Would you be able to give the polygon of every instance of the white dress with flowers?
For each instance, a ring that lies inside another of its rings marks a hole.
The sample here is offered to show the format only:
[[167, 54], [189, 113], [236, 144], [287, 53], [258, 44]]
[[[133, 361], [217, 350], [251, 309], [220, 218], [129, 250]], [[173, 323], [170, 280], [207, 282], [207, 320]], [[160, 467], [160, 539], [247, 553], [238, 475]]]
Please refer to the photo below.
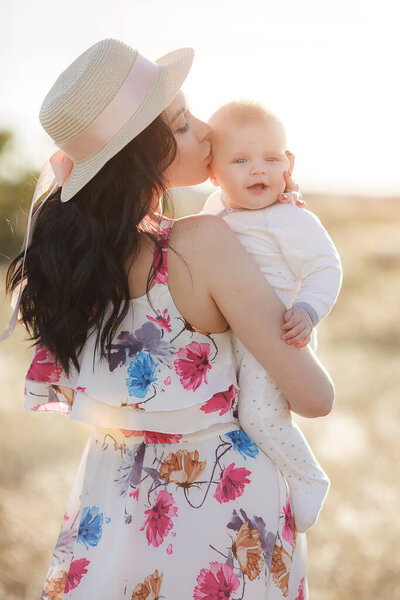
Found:
[[131, 300], [130, 310], [118, 330], [109, 360], [94, 358], [95, 335], [89, 335], [81, 355], [79, 372], [72, 369], [68, 378], [46, 348], [38, 345], [25, 379], [25, 408], [39, 412], [57, 412], [93, 426], [81, 459], [67, 503], [63, 522], [44, 584], [41, 600], [283, 600], [308, 599], [306, 575], [307, 552], [305, 535], [294, 530], [286, 484], [277, 468], [240, 427], [236, 411], [238, 387], [230, 331], [209, 334], [195, 330], [178, 312], [169, 290], [167, 260], [169, 236], [174, 220], [163, 219], [158, 237], [162, 244], [161, 257], [156, 247], [154, 258], [157, 271], [149, 302], [146, 295]]

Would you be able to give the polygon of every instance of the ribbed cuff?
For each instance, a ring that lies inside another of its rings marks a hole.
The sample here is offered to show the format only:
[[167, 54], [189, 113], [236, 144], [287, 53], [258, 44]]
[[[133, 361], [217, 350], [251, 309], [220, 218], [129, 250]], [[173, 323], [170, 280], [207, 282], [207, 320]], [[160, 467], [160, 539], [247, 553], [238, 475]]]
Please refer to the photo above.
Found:
[[304, 308], [310, 317], [313, 327], [318, 323], [319, 319], [317, 314], [315, 310], [311, 305], [306, 302], [299, 301], [294, 303], [293, 306], [298, 306]]

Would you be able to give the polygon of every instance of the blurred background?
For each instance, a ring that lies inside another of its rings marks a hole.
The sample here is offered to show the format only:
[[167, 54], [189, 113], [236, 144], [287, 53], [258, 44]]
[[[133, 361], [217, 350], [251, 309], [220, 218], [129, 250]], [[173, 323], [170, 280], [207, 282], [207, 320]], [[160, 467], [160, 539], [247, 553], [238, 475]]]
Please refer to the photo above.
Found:
[[[330, 416], [317, 419], [296, 418], [332, 481], [331, 489], [317, 524], [308, 532], [310, 600], [393, 600], [400, 597], [399, 518], [400, 485], [399, 322], [400, 278], [400, 176], [397, 141], [400, 130], [398, 80], [400, 40], [398, 33], [400, 11], [396, 1], [336, 0], [335, 4], [318, 0], [256, 1], [182, 1], [74, 0], [61, 4], [48, 1], [4, 0], [0, 25], [0, 76], [2, 84], [0, 110], [0, 329], [4, 328], [11, 315], [10, 301], [4, 297], [5, 273], [10, 258], [19, 252], [24, 236], [31, 199], [41, 167], [56, 148], [38, 122], [41, 102], [58, 75], [86, 48], [104, 37], [118, 37], [154, 60], [177, 47], [192, 46], [196, 52], [193, 67], [183, 87], [193, 114], [205, 120], [221, 104], [236, 97], [259, 100], [274, 110], [286, 125], [290, 149], [297, 155], [294, 174], [310, 210], [317, 214], [333, 239], [342, 257], [344, 280], [341, 294], [331, 314], [318, 328], [319, 342], [318, 355], [336, 382], [336, 404]], [[25, 330], [18, 324], [13, 336], [0, 344], [1, 434], [0, 551], [0, 600], [33, 600], [39, 597], [63, 517], [67, 498], [90, 428], [58, 415], [30, 413], [22, 409], [24, 380], [33, 352]], [[196, 187], [173, 191], [175, 217], [199, 212], [213, 187], [208, 182]]]

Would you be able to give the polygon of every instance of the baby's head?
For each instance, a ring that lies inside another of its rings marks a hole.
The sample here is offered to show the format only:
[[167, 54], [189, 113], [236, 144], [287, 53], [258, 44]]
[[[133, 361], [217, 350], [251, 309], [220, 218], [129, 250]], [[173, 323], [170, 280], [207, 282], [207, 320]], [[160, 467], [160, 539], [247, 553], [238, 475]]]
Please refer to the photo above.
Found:
[[225, 204], [233, 208], [250, 209], [260, 209], [277, 201], [279, 195], [285, 188], [284, 171], [289, 169], [289, 160], [285, 154], [286, 144], [286, 135], [282, 122], [268, 109], [261, 104], [248, 100], [228, 102], [214, 112], [208, 121], [212, 129], [211, 137], [213, 158], [211, 166], [210, 179], [214, 185], [221, 187]]

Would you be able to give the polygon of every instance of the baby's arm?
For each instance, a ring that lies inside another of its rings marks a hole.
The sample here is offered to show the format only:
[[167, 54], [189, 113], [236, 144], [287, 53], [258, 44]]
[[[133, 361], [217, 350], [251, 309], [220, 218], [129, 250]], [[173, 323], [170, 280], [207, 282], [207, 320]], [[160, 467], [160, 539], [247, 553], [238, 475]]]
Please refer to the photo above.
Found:
[[307, 210], [299, 209], [295, 206], [276, 206], [274, 213], [266, 211], [267, 218], [272, 217], [271, 223], [266, 225], [273, 231], [283, 256], [290, 270], [301, 282], [301, 286], [291, 308], [284, 315], [283, 333], [282, 338], [290, 344], [295, 344], [300, 347], [307, 344], [313, 327], [327, 316], [335, 303], [342, 283], [342, 273], [340, 257], [332, 240], [316, 215]]

